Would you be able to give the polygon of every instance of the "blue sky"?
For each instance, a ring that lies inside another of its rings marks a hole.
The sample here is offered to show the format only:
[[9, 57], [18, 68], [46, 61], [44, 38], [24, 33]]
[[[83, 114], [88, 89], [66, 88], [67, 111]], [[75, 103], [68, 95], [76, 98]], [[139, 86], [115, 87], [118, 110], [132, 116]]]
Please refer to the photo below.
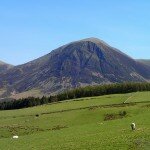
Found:
[[0, 2], [0, 60], [16, 65], [24, 63], [39, 57], [62, 45], [72, 41], [90, 37], [95, 37], [99, 38], [103, 40], [112, 46], [117, 48], [134, 58], [141, 58], [150, 59], [150, 0], [125, 0], [124, 1], [118, 0], [23, 0], [4, 0]]

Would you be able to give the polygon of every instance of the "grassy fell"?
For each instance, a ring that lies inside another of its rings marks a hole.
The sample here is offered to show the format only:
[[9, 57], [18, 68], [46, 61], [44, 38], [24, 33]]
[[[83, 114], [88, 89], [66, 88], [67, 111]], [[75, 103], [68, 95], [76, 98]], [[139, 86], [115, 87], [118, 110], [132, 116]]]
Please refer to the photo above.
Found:
[[[76, 99], [72, 101], [68, 101], [35, 107], [23, 109], [16, 110], [0, 111], [0, 149], [6, 150], [10, 149], [15, 150], [26, 150], [27, 148], [32, 150], [50, 150], [48, 149], [57, 150], [84, 150], [82, 149], [91, 150], [107, 150], [125, 150], [129, 149], [131, 150], [150, 149], [150, 121], [149, 116], [150, 112], [149, 105], [149, 92], [134, 93], [136, 94], [130, 99], [130, 102], [136, 102], [137, 99], [139, 103], [134, 104], [128, 102], [124, 104], [123, 102], [127, 99], [133, 94], [118, 94], [106, 96], [93, 97], [89, 98]], [[136, 122], [136, 130], [134, 131], [131, 130], [130, 125], [132, 122]], [[20, 139], [12, 139], [12, 135], [18, 135]], [[107, 121], [103, 121], [107, 115], [109, 116]], [[109, 119], [110, 115], [113, 119]], [[139, 102], [141, 98], [142, 103]]]

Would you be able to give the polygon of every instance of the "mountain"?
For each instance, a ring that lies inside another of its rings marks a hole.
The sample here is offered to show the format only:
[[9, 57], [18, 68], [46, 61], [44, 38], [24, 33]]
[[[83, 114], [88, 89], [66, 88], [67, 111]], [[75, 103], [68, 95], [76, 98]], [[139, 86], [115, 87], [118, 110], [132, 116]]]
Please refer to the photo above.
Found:
[[1, 61], [0, 62], [0, 73], [6, 71], [14, 66], [11, 65], [6, 63], [5, 63]]
[[82, 40], [73, 42], [58, 48], [54, 50], [48, 54], [42, 57], [22, 65], [16, 66], [3, 73], [0, 73], [0, 87], [8, 90], [3, 95], [20, 93], [32, 90], [39, 90], [39, 92], [44, 94], [57, 93], [69, 89], [81, 86], [101, 84], [105, 84], [117, 82], [133, 81], [138, 82], [150, 82], [150, 67], [131, 58], [117, 49], [110, 46], [101, 40], [94, 38], [89, 38]]
[[149, 66], [150, 66], [150, 59], [139, 59], [136, 61], [138, 61]]

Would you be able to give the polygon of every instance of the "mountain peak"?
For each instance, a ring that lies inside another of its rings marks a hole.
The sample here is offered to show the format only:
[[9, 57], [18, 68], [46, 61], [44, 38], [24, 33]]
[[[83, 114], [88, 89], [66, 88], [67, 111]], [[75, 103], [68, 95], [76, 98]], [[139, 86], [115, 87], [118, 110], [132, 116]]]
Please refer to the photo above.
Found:
[[92, 37], [88, 38], [86, 38], [79, 41], [80, 42], [81, 41], [82, 42], [83, 41], [95, 43], [95, 44], [109, 46], [109, 47], [111, 46], [102, 40], [98, 38]]
[[92, 37], [89, 38], [86, 38], [82, 40], [85, 41], [89, 41], [94, 42], [98, 42], [103, 41], [98, 38]]
[[150, 70], [149, 66], [137, 62], [131, 58], [120, 51], [110, 46], [103, 41], [99, 39], [91, 37], [93, 38], [82, 39], [78, 41], [72, 42], [54, 50], [50, 53], [31, 62], [13, 68], [4, 73], [0, 73], [0, 87], [7, 87], [8, 92], [14, 91], [19, 92], [24, 92], [29, 90], [36, 89], [45, 94], [53, 93], [54, 94], [66, 90], [82, 86], [111, 83], [131, 81], [134, 82], [146, 82], [150, 80]]

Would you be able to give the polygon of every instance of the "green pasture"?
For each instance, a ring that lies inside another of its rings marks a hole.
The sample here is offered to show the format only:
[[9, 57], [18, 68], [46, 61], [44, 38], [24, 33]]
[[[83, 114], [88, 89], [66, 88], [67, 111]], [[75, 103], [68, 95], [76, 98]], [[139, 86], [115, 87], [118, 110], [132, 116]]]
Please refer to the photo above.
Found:
[[[137, 92], [135, 93], [110, 95], [78, 99], [56, 103], [24, 109], [14, 110], [0, 111], [0, 150], [129, 150], [150, 150], [150, 92]], [[136, 124], [136, 130], [132, 132], [130, 125], [134, 121]], [[12, 139], [12, 135], [17, 135], [20, 137], [17, 139]], [[119, 115], [123, 112], [127, 113], [124, 115]], [[112, 117], [105, 119], [107, 115]], [[132, 103], [137, 102], [139, 103]]]

